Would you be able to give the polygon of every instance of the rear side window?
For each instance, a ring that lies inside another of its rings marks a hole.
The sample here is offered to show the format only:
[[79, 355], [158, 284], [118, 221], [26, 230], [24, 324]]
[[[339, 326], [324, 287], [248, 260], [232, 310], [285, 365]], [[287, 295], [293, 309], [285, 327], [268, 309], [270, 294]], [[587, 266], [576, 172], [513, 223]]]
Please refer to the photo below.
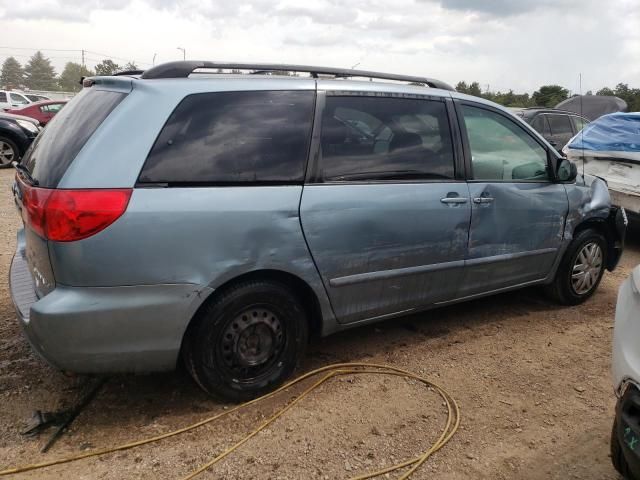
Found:
[[7, 94], [4, 92], [0, 92], [0, 102], [5, 103], [3, 102], [7, 102]]
[[435, 100], [364, 96], [328, 96], [322, 120], [321, 135], [321, 160], [317, 174], [320, 181], [380, 181], [450, 179], [454, 177], [454, 160], [452, 143], [445, 102]]
[[531, 124], [533, 128], [541, 134], [546, 137], [551, 135], [546, 115], [540, 114], [535, 117]]
[[555, 114], [551, 115], [547, 115], [550, 123], [551, 131], [553, 135], [565, 135], [572, 136], [573, 132], [569, 117], [570, 116], [564, 115], [558, 115]]
[[41, 187], [55, 188], [71, 163], [90, 137], [116, 106], [122, 101], [126, 94], [119, 92], [96, 90], [92, 88], [85, 88], [75, 97], [49, 122], [44, 130], [37, 138], [23, 161]]
[[576, 116], [571, 116], [571, 119], [574, 125], [575, 131], [576, 133], [581, 131], [589, 122], [580, 117]]
[[148, 157], [140, 176], [139, 182], [186, 184], [227, 184], [261, 182], [286, 183], [299, 183], [303, 181], [309, 145], [314, 105], [315, 91], [244, 91], [240, 92], [221, 92], [189, 95], [183, 100], [171, 115], [159, 135]]

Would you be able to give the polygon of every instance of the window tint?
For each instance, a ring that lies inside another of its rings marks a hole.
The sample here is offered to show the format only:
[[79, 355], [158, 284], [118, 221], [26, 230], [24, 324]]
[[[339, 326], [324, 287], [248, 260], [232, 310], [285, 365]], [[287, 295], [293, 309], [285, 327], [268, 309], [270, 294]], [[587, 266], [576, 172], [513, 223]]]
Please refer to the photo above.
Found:
[[13, 93], [10, 93], [11, 102], [19, 105], [28, 104], [29, 102], [26, 98], [21, 95]]
[[481, 180], [507, 181], [518, 180], [548, 180], [546, 150], [528, 133], [514, 122], [506, 117], [495, 112], [480, 108], [464, 105], [463, 113], [471, 150], [473, 174], [474, 179]]
[[551, 131], [553, 135], [565, 135], [572, 136], [573, 132], [569, 117], [568, 115], [562, 115], [552, 114], [548, 115]]
[[7, 94], [4, 92], [0, 92], [0, 102], [4, 103], [7, 102]]
[[42, 187], [55, 188], [71, 163], [93, 133], [119, 103], [125, 98], [126, 94], [118, 92], [102, 91], [91, 88], [85, 88], [77, 95], [49, 122], [44, 130], [36, 139], [27, 153], [23, 161], [34, 177]]
[[62, 107], [65, 104], [47, 104], [49, 105], [44, 105], [40, 107], [40, 110], [44, 113], [55, 113], [59, 111]]
[[190, 95], [183, 100], [169, 118], [151, 150], [140, 177], [140, 182], [195, 183], [284, 182], [303, 182], [311, 129], [315, 93], [311, 91], [247, 91], [241, 92], [222, 92]]
[[531, 124], [534, 129], [544, 136], [550, 136], [551, 134], [546, 116], [547, 115], [539, 114], [534, 119]]
[[574, 125], [576, 133], [582, 130], [582, 129], [589, 123], [580, 117], [576, 116], [571, 116], [571, 119]]
[[448, 179], [454, 177], [453, 149], [445, 103], [441, 101], [382, 97], [328, 96], [322, 120], [321, 135], [321, 161], [317, 175], [324, 181], [402, 180], [415, 179]]

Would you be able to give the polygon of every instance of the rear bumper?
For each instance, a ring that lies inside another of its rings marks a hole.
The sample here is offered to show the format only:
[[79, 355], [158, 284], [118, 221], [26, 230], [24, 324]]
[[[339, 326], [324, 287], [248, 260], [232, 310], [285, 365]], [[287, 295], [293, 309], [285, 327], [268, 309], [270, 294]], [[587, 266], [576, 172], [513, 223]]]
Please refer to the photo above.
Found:
[[10, 277], [11, 295], [20, 324], [33, 349], [49, 363], [60, 370], [81, 373], [142, 372], [170, 370], [175, 367], [183, 335], [190, 320], [211, 290], [190, 284], [170, 284], [110, 287], [71, 287], [59, 285], [40, 300], [36, 297], [32, 278], [24, 256], [24, 242], [18, 240], [18, 249], [11, 264]]

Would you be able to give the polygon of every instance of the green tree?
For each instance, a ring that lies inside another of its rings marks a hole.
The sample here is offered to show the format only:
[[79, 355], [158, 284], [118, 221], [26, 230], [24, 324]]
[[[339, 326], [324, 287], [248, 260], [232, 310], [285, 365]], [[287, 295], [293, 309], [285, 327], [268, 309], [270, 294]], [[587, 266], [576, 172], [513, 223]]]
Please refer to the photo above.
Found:
[[0, 87], [19, 87], [23, 85], [24, 81], [24, 72], [19, 62], [13, 57], [8, 57], [4, 62], [2, 66], [2, 72], [0, 76]]
[[466, 94], [467, 93], [469, 88], [465, 81], [461, 81], [457, 83], [456, 87], [455, 87], [458, 92]]
[[556, 104], [568, 98], [568, 90], [558, 85], [546, 85], [539, 88], [539, 90], [534, 92], [532, 96], [534, 102], [536, 106], [555, 107]]
[[61, 90], [75, 92], [81, 90], [82, 86], [80, 83], [82, 77], [94, 76], [94, 73], [81, 65], [73, 62], [68, 62], [65, 66], [63, 72], [59, 75], [58, 83]]
[[483, 96], [482, 95], [482, 94], [479, 83], [477, 82], [472, 82], [469, 86], [467, 94], [479, 97]]
[[613, 96], [616, 94], [610, 88], [606, 87], [604, 87], [596, 92], [596, 95], [603, 96]]
[[104, 76], [112, 75], [123, 69], [120, 66], [109, 59], [106, 59], [96, 65], [95, 71], [96, 75], [106, 75]]
[[134, 63], [136, 62], [128, 62], [122, 69], [122, 71], [126, 71], [139, 70], [139, 67]]
[[48, 58], [47, 58], [38, 50], [30, 59], [24, 69], [25, 83], [26, 87], [33, 90], [54, 90], [57, 88], [56, 73]]

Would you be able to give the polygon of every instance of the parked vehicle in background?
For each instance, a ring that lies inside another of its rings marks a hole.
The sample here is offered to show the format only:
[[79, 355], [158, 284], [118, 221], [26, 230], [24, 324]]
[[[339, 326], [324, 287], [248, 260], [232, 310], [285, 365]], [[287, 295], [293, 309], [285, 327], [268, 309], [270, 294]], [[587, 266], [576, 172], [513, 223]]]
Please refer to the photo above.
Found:
[[50, 100], [47, 101], [41, 101], [22, 106], [18, 108], [6, 110], [9, 113], [30, 117], [36, 119], [44, 127], [60, 110], [68, 101]]
[[615, 417], [611, 438], [611, 456], [613, 464], [618, 471], [626, 480], [633, 480], [640, 479], [640, 347], [638, 340], [640, 336], [640, 266], [636, 266], [629, 278], [621, 286], [619, 290], [615, 318], [612, 363], [612, 369], [615, 391], [618, 398], [616, 406]]
[[621, 98], [613, 96], [587, 95], [575, 95], [557, 104], [554, 108], [579, 114], [585, 117], [591, 121], [595, 120], [603, 115], [619, 112], [626, 112], [628, 108], [627, 103]]
[[511, 109], [515, 114], [519, 116], [533, 127], [537, 131], [555, 148], [559, 151], [565, 146], [567, 142], [589, 122], [587, 118], [568, 111], [553, 109], [533, 107], [534, 108], [515, 109]]
[[33, 94], [31, 94], [25, 93], [25, 96], [30, 100], [33, 102], [45, 101], [46, 100], [52, 100], [48, 97], [43, 95]]
[[32, 118], [6, 113], [0, 112], [0, 168], [6, 168], [10, 167], [12, 161], [19, 161], [38, 134], [41, 129], [37, 121]]
[[[575, 305], [593, 296], [606, 269], [614, 269], [621, 255], [625, 228], [623, 212], [611, 207], [605, 182], [594, 177], [577, 177], [575, 165], [560, 156], [536, 131], [495, 103], [458, 93], [442, 81], [427, 78], [332, 68], [183, 61], [155, 66], [141, 75], [86, 78], [84, 89], [51, 121], [33, 145], [16, 177], [15, 200], [24, 221], [10, 273], [12, 295], [20, 322], [34, 349], [60, 370], [86, 373], [173, 370], [180, 356], [196, 381], [206, 392], [235, 400], [249, 399], [277, 387], [292, 373], [304, 350], [309, 333], [325, 335], [359, 325], [531, 285], [543, 285], [560, 304]], [[312, 74], [310, 78], [263, 74], [233, 75], [216, 72], [220, 69], [268, 72], [293, 71]]]
[[32, 101], [21, 92], [13, 91], [0, 90], [0, 111], [7, 109], [14, 108], [32, 103]]
[[640, 223], [640, 113], [615, 113], [602, 116], [587, 126], [580, 134], [575, 136], [564, 148], [563, 152], [570, 160], [574, 161], [580, 171], [603, 178], [607, 181], [613, 204], [624, 207], [633, 223]]

